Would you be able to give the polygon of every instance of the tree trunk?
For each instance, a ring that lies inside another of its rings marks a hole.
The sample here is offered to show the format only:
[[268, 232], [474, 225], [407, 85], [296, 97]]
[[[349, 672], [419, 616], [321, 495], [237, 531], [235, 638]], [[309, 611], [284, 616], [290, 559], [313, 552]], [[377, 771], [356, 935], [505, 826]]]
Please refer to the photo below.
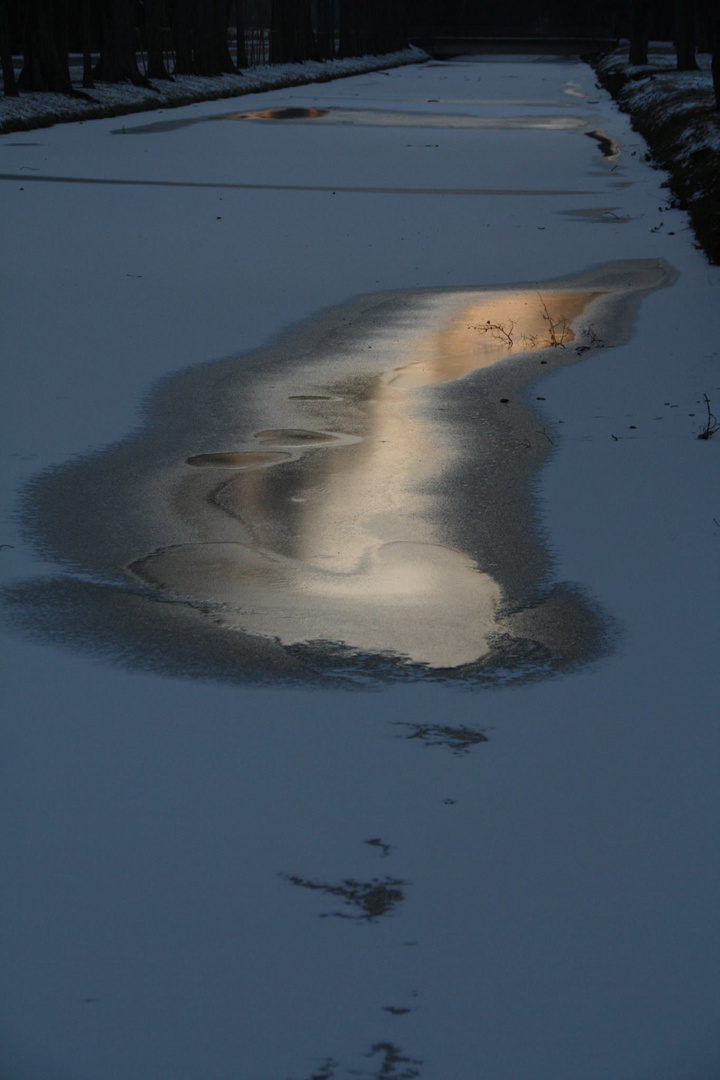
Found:
[[696, 14], [697, 48], [698, 52], [712, 53], [713, 46], [712, 39], [712, 14], [711, 7], [717, 9], [717, 4], [716, 0], [705, 0], [698, 8], [696, 5]]
[[710, 21], [712, 44], [712, 74], [715, 97], [715, 105], [716, 111], [720, 112], [720, 12], [714, 4], [710, 9]]
[[367, 5], [366, 0], [340, 0], [339, 10], [340, 50], [340, 57], [350, 57], [363, 55], [368, 52], [367, 27]]
[[312, 27], [311, 0], [272, 0], [270, 40], [270, 63], [299, 62], [319, 58]]
[[335, 54], [334, 0], [317, 0], [317, 44], [319, 55], [323, 58], [333, 59]]
[[162, 0], [144, 0], [144, 32], [148, 58], [147, 74], [148, 78], [161, 79], [166, 79], [170, 77], [165, 65], [162, 34]]
[[94, 72], [95, 77], [100, 81], [113, 83], [128, 81], [137, 86], [147, 86], [148, 82], [138, 69], [134, 43], [133, 24], [131, 18], [131, 8], [129, 0], [100, 0], [99, 7], [100, 57]]
[[19, 79], [19, 88], [24, 90], [72, 92], [68, 63], [67, 40], [67, 13], [64, 5], [52, 0], [25, 0], [22, 26], [24, 66]]
[[230, 55], [228, 44], [228, 6], [225, 0], [196, 0], [193, 48], [196, 74], [211, 76], [235, 72], [235, 66]]
[[695, 57], [695, 13], [693, 0], [675, 0], [675, 43], [677, 59], [677, 71], [694, 71], [699, 69]]
[[12, 45], [6, 0], [0, 0], [0, 61], [2, 68], [4, 91], [5, 96], [12, 97], [18, 97], [18, 90], [14, 72], [12, 53]]
[[237, 66], [233, 60], [230, 49], [229, 34], [230, 17], [232, 6], [232, 0], [215, 0], [215, 18], [214, 22], [217, 45], [216, 44], [218, 58], [221, 65], [221, 72], [226, 73], [237, 73]]
[[407, 27], [408, 21], [405, 0], [393, 0], [389, 3], [385, 0], [365, 0], [366, 22], [366, 40], [364, 44], [367, 51], [381, 54], [395, 51], [407, 46]]
[[280, 63], [285, 61], [289, 52], [288, 37], [288, 8], [292, 0], [271, 0], [270, 25], [270, 40], [269, 63]]
[[631, 0], [630, 21], [630, 42], [629, 61], [631, 65], [643, 66], [648, 64], [648, 42], [649, 38], [648, 25], [648, 5], [647, 0]]
[[193, 39], [193, 12], [190, 0], [172, 0], [172, 26], [175, 52], [174, 75], [189, 75], [196, 74], [194, 63], [192, 43]]
[[[236, 65], [238, 69], [247, 66], [247, 59], [245, 43], [245, 5], [244, 0], [235, 0], [236, 22]], [[228, 0], [228, 11], [231, 10], [233, 0]]]
[[93, 22], [92, 17], [92, 0], [82, 0], [81, 23], [81, 31], [83, 55], [83, 80], [82, 84], [84, 89], [92, 89], [94, 85], [92, 61]]

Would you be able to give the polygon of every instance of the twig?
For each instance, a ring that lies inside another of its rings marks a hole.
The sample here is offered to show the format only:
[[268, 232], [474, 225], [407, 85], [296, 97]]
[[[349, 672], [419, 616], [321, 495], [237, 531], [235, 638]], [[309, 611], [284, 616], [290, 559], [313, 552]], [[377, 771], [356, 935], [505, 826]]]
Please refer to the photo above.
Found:
[[483, 326], [474, 326], [473, 329], [478, 330], [482, 333], [491, 333], [494, 338], [503, 342], [510, 348], [513, 346], [514, 340], [512, 336], [515, 324], [512, 320], [508, 330], [504, 323], [491, 323], [489, 319]]
[[720, 424], [715, 415], [711, 412], [710, 405], [710, 400], [707, 394], [703, 393], [703, 399], [706, 405], [707, 415], [705, 426], [702, 431], [698, 434], [697, 438], [701, 440], [709, 440], [720, 428]]
[[[537, 294], [542, 306], [542, 318], [547, 323], [549, 337], [548, 339], [550, 347], [558, 347], [565, 348], [564, 343], [569, 331], [567, 320], [563, 315], [557, 320], [553, 320], [546, 303], [539, 291]], [[560, 335], [556, 332], [560, 327]]]

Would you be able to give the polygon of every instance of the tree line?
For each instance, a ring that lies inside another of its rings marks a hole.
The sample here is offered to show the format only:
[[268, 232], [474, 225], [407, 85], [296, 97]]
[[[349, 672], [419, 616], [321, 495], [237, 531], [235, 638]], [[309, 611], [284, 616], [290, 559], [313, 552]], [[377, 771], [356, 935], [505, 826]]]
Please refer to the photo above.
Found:
[[[265, 0], [260, 4], [245, 0], [0, 0], [0, 54], [6, 95], [16, 95], [19, 90], [76, 93], [70, 81], [69, 56], [71, 52], [83, 55], [83, 88], [92, 89], [95, 81], [149, 85], [148, 79], [167, 79], [177, 75], [218, 75], [237, 72], [246, 64], [244, 49], [246, 19], [249, 10], [257, 16], [258, 7], [268, 29], [270, 63], [299, 62], [394, 51], [407, 45], [409, 16], [407, 0]], [[237, 27], [235, 59], [230, 53], [229, 28]], [[22, 54], [23, 62], [19, 78], [15, 77], [12, 55]], [[139, 51], [146, 57], [142, 71], [137, 61]]]
[[[645, 65], [650, 39], [675, 41], [679, 70], [696, 69], [696, 46], [713, 52], [713, 78], [720, 108], [720, 0], [583, 0], [511, 0], [502, 6], [487, 0], [0, 0], [0, 54], [6, 95], [15, 95], [19, 90], [76, 93], [70, 81], [69, 52], [83, 56], [83, 87], [90, 90], [96, 81], [150, 85], [148, 80], [191, 74], [212, 76], [235, 72], [247, 64], [244, 45], [248, 16], [268, 29], [268, 61], [278, 63], [391, 52], [406, 46], [411, 24], [464, 27], [487, 35], [559, 33], [630, 37], [630, 62]], [[15, 78], [12, 55], [22, 54], [23, 62], [19, 78]], [[229, 26], [237, 27], [235, 58], [229, 46]], [[138, 52], [145, 58], [141, 69], [138, 63]]]
[[720, 111], [720, 5], [717, 0], [630, 0], [627, 33], [630, 39], [629, 62], [634, 65], [643, 66], [648, 64], [648, 47], [651, 40], [669, 40], [674, 42], [678, 71], [698, 71], [696, 52], [698, 46], [704, 51], [712, 53], [712, 74], [716, 110]]

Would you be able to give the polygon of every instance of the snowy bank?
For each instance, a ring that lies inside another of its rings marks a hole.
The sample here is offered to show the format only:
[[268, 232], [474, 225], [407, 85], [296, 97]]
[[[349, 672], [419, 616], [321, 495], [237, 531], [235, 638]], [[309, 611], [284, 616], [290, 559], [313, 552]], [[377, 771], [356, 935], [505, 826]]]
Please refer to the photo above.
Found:
[[704, 53], [698, 56], [699, 71], [682, 72], [675, 70], [675, 54], [671, 46], [658, 43], [649, 50], [648, 65], [634, 66], [628, 63], [628, 47], [623, 47], [601, 59], [596, 69], [601, 82], [613, 95], [622, 109], [630, 114], [633, 127], [644, 137], [657, 161], [670, 175], [669, 185], [679, 204], [688, 211], [697, 238], [713, 263], [720, 263], [720, 112], [716, 111], [710, 66], [712, 58]]
[[0, 97], [0, 134], [51, 126], [58, 123], [103, 118], [150, 110], [179, 107], [202, 101], [236, 97], [257, 92], [325, 82], [378, 70], [424, 62], [430, 57], [421, 49], [411, 46], [406, 49], [383, 55], [373, 55], [331, 60], [258, 66], [239, 73], [213, 77], [193, 76], [176, 76], [171, 80], [149, 80], [150, 88], [138, 87], [129, 83], [115, 84], [98, 83], [91, 91], [81, 90], [81, 69], [70, 69], [78, 96], [58, 93], [22, 93], [16, 98]]

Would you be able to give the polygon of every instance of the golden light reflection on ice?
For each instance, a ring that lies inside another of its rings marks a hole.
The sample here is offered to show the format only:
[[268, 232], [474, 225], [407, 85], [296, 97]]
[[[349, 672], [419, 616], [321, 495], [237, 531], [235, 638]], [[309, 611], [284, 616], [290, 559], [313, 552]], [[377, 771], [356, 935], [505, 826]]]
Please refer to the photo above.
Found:
[[236, 121], [271, 121], [291, 122], [312, 120], [325, 124], [336, 124], [366, 126], [470, 129], [575, 131], [583, 129], [587, 121], [581, 117], [562, 115], [486, 116], [459, 113], [451, 114], [344, 107], [314, 108], [290, 107], [274, 108], [233, 113], [218, 118]]
[[[416, 326], [410, 321], [390, 343], [379, 337], [359, 346], [358, 360], [374, 347], [380, 366], [366, 378], [360, 394], [354, 376], [334, 383], [332, 396], [313, 372], [298, 395], [297, 371], [286, 377], [292, 384], [272, 388], [294, 416], [294, 426], [267, 427], [254, 433], [256, 450], [220, 451], [187, 459], [217, 479], [209, 494], [217, 520], [205, 542], [168, 547], [133, 564], [133, 571], [151, 584], [223, 609], [216, 617], [224, 625], [276, 638], [285, 644], [322, 640], [340, 642], [365, 652], [388, 651], [442, 669], [476, 661], [490, 649], [489, 637], [498, 630], [497, 610], [502, 598], [499, 585], [466, 555], [443, 544], [441, 513], [434, 490], [464, 448], [429, 388], [525, 353], [568, 345], [575, 340], [577, 322], [602, 291], [507, 291], [439, 294]], [[334, 429], [337, 400], [351, 402], [357, 421], [353, 435]], [[227, 542], [227, 515], [240, 525], [242, 542]], [[237, 470], [228, 478], [235, 457]]]
[[551, 347], [564, 347], [576, 338], [571, 326], [600, 292], [535, 293], [523, 291], [491, 294], [478, 301], [468, 303], [450, 322], [419, 340], [415, 348], [420, 358], [396, 371], [389, 384], [397, 388], [428, 386], [459, 378], [479, 369], [492, 365], [514, 353], [534, 351]]

